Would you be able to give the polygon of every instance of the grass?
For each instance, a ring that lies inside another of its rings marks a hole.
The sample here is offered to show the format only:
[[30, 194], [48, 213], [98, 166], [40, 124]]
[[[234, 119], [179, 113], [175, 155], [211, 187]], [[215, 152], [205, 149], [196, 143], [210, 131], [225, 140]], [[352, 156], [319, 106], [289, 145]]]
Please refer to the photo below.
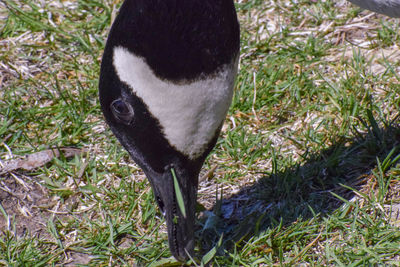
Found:
[[[197, 251], [203, 255], [210, 251], [202, 260], [216, 266], [295, 265], [319, 266], [324, 265], [358, 266], [371, 265], [400, 265], [400, 230], [399, 103], [400, 96], [398, 20], [376, 15], [340, 1], [275, 1], [243, 0], [236, 3], [241, 25], [241, 58], [233, 102], [216, 148], [205, 164], [203, 173], [217, 165], [211, 179], [200, 182], [199, 201], [207, 210], [199, 220]], [[61, 157], [32, 170], [20, 170], [0, 175], [0, 265], [18, 266], [79, 265], [91, 266], [178, 265], [169, 253], [165, 224], [154, 202], [152, 192], [144, 175], [118, 143], [102, 120], [97, 94], [99, 64], [109, 28], [121, 1], [57, 1], [8, 0], [0, 4], [0, 157], [1, 163], [49, 148], [72, 147], [82, 148], [82, 153], [71, 158]]]

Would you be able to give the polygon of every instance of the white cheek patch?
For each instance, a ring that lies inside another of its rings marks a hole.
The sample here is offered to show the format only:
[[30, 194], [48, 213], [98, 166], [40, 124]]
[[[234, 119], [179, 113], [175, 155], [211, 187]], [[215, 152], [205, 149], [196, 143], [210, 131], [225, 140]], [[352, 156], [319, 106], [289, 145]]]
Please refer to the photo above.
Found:
[[169, 143], [182, 153], [193, 159], [199, 156], [204, 152], [224, 118], [231, 102], [233, 90], [233, 85], [237, 69], [235, 64], [227, 65], [218, 73], [211, 78], [206, 78], [185, 84], [175, 84], [158, 78], [142, 58], [136, 56], [123, 47], [114, 47], [113, 64], [119, 79], [127, 84], [135, 95], [141, 98], [148, 108], [150, 112], [160, 123], [163, 129], [164, 134]]

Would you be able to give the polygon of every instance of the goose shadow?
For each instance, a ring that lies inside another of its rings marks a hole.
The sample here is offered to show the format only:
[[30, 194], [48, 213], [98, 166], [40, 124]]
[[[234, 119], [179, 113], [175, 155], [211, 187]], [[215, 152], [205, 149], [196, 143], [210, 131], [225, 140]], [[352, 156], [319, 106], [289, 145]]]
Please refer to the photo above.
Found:
[[236, 243], [249, 239], [267, 229], [279, 224], [288, 225], [300, 219], [305, 220], [312, 218], [317, 214], [328, 214], [339, 208], [344, 202], [333, 195], [336, 194], [348, 201], [354, 197], [354, 192], [346, 188], [346, 186], [357, 190], [361, 188], [377, 164], [377, 158], [382, 162], [392, 149], [396, 148], [394, 155], [399, 153], [398, 146], [400, 142], [400, 113], [396, 118], [380, 127], [371, 115], [368, 122], [361, 121], [368, 129], [367, 134], [361, 134], [355, 131], [353, 140], [347, 139], [336, 143], [324, 150], [308, 156], [305, 164], [296, 164], [282, 171], [267, 174], [252, 185], [243, 188], [237, 193], [219, 201], [212, 207], [214, 219], [217, 223], [211, 228], [203, 228], [208, 222], [202, 221], [203, 229], [197, 232], [201, 241], [201, 248], [207, 251], [216, 245], [221, 235], [223, 235], [223, 247], [229, 250]]

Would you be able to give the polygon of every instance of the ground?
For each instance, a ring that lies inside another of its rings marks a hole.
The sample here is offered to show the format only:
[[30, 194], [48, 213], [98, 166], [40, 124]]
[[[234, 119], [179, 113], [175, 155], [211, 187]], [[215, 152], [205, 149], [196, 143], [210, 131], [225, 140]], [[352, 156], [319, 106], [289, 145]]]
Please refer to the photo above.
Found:
[[[215, 150], [208, 158], [200, 176], [199, 199], [203, 211], [199, 213], [196, 250], [203, 261], [216, 265], [399, 265], [400, 245], [400, 185], [399, 152], [400, 58], [398, 20], [361, 10], [345, 1], [275, 1], [241, 0], [236, 2], [241, 29], [241, 58], [233, 102]], [[99, 65], [107, 33], [121, 1], [53, 1], [7, 0], [0, 4], [0, 265], [87, 265], [92, 266], [179, 265], [169, 254], [164, 222], [154, 203], [152, 192], [144, 175], [118, 143], [104, 122], [100, 111], [97, 94]]]

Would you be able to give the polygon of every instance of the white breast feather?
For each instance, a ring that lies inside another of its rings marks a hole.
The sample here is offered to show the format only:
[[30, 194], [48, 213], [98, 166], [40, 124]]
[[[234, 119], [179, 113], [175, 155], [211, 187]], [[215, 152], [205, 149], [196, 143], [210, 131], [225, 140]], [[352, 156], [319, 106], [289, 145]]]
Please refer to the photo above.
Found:
[[135, 95], [141, 98], [155, 118], [158, 119], [168, 142], [178, 150], [192, 159], [194, 159], [202, 154], [226, 115], [228, 109], [232, 98], [234, 79], [237, 71], [235, 63], [226, 66], [218, 73], [211, 78], [200, 79], [190, 83], [180, 84], [176, 84], [160, 79], [155, 76], [153, 72], [142, 58], [136, 56], [123, 47], [115, 47], [113, 57], [113, 64], [119, 79], [127, 84]]

